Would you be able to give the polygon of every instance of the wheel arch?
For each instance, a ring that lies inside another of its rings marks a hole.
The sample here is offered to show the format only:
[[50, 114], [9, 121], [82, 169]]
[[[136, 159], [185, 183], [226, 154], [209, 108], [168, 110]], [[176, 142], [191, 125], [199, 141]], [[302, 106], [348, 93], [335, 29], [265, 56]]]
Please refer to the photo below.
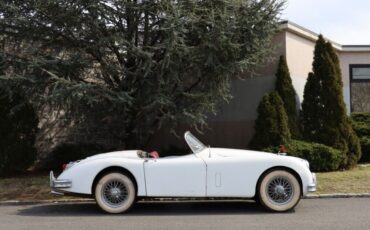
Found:
[[136, 190], [136, 197], [138, 193], [138, 185], [137, 181], [135, 177], [130, 171], [125, 168], [121, 166], [111, 166], [101, 170], [95, 177], [92, 184], [91, 189], [91, 194], [94, 195], [95, 195], [95, 188], [99, 180], [104, 176], [110, 173], [116, 172], [121, 173], [128, 176], [133, 182]]
[[291, 173], [295, 176], [299, 183], [301, 190], [301, 195], [303, 195], [303, 184], [302, 179], [298, 173], [293, 169], [285, 166], [276, 166], [269, 168], [264, 171], [260, 176], [257, 181], [255, 193], [255, 197], [258, 197], [259, 188], [262, 181], [265, 176], [269, 173], [276, 170], [282, 170], [287, 171]]

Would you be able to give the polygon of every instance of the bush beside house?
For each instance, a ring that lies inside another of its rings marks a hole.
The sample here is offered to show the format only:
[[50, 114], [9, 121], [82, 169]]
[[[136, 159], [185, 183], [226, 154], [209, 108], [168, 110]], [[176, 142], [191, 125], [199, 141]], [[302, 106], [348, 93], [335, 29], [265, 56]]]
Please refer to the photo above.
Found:
[[[291, 140], [285, 147], [288, 155], [297, 157], [305, 159], [309, 161], [311, 170], [317, 172], [323, 172], [334, 171], [338, 169], [343, 159], [343, 154], [340, 150], [321, 144], [312, 142], [308, 142], [300, 140]], [[271, 146], [266, 148], [262, 149], [262, 151], [275, 153], [279, 151], [279, 147], [275, 146]]]
[[322, 144], [302, 141], [294, 140], [289, 143], [288, 148], [288, 154], [294, 156], [306, 159], [310, 162], [310, 169], [316, 172], [320, 172], [333, 171], [339, 169], [340, 165], [343, 160], [343, 153], [339, 150]]
[[364, 112], [362, 113], [352, 113], [351, 117], [352, 121], [353, 127], [360, 139], [361, 148], [362, 152], [362, 158], [361, 156], [360, 162], [370, 162], [370, 112]]

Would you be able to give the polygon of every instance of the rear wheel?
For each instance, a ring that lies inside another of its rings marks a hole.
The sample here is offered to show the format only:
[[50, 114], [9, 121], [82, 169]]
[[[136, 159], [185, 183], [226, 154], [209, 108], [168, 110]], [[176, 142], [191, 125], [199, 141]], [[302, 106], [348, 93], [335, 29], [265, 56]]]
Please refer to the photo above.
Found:
[[127, 176], [123, 174], [119, 173], [109, 173], [102, 177], [98, 182], [95, 188], [95, 197], [96, 201], [100, 208], [109, 213], [119, 213], [126, 212], [134, 204], [136, 196], [136, 190], [132, 180]]
[[287, 211], [293, 208], [297, 205], [300, 200], [301, 196], [301, 188], [299, 183], [296, 177], [289, 172], [282, 170], [274, 170], [265, 175], [260, 183], [259, 189], [258, 193], [261, 204], [268, 209], [273, 211], [282, 212]]

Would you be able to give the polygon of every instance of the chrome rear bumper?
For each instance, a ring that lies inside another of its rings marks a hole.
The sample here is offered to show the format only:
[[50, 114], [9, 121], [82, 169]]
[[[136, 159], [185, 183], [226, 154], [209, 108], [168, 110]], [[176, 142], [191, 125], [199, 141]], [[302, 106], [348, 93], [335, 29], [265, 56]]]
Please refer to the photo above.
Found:
[[60, 189], [71, 188], [72, 186], [72, 182], [71, 180], [63, 179], [59, 179], [59, 180], [55, 178], [53, 171], [50, 171], [50, 184], [51, 192], [52, 194], [63, 195], [63, 193], [58, 190]]
[[313, 183], [309, 184], [308, 183], [307, 190], [309, 192], [315, 192], [317, 188], [317, 184], [316, 175], [315, 173], [312, 173], [312, 179]]

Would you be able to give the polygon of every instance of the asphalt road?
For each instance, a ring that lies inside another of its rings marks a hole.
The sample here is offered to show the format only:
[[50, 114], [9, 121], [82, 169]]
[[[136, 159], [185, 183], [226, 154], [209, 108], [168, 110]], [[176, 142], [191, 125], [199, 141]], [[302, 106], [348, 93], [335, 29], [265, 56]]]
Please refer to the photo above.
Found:
[[279, 214], [267, 212], [255, 203], [235, 201], [231, 202], [215, 202], [207, 203], [201, 202], [171, 203], [167, 202], [153, 203], [138, 203], [128, 214], [113, 215], [105, 214], [93, 203], [64, 203], [29, 205], [0, 205], [0, 230], [49, 230], [69, 230], [76, 229], [80, 230], [137, 229], [158, 229], [162, 230], [167, 229], [252, 229], [310, 229], [370, 229], [370, 198], [349, 198], [335, 199], [310, 199], [302, 200], [298, 206], [291, 212]]

